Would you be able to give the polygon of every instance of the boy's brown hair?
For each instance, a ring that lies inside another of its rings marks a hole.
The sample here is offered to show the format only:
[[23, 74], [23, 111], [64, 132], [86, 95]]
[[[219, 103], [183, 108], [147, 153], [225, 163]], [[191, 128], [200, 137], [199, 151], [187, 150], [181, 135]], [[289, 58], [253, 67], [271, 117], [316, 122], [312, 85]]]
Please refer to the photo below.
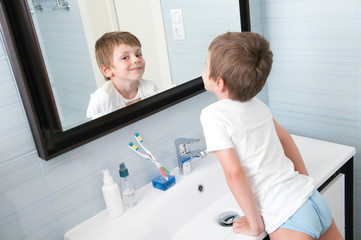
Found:
[[229, 96], [231, 99], [238, 100], [242, 102], [250, 100], [261, 91], [271, 70], [273, 54], [269, 48], [269, 42], [260, 35], [256, 33], [248, 32], [229, 32], [216, 37], [209, 46], [210, 66], [209, 78], [217, 81], [222, 78], [229, 92]]
[[[141, 44], [138, 38], [129, 32], [123, 31], [113, 31], [115, 32], [110, 32], [106, 33], [96, 41], [95, 48], [95, 53], [98, 66], [101, 67], [102, 65], [108, 68], [109, 68], [114, 65], [113, 64], [113, 54], [114, 48], [122, 44], [125, 44], [134, 47], [140, 47], [141, 49]], [[104, 79], [109, 80], [109, 77]]]

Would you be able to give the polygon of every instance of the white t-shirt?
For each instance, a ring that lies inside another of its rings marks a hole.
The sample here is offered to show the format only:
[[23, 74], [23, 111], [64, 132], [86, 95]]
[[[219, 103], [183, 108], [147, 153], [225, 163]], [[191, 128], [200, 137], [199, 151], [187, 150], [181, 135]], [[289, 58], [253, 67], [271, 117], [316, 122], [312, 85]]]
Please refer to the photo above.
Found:
[[139, 98], [144, 99], [153, 95], [157, 93], [158, 88], [152, 81], [141, 79], [139, 83], [137, 95], [132, 99], [126, 99], [119, 93], [111, 80], [107, 81], [90, 96], [90, 100], [87, 111], [87, 118], [91, 118], [94, 119], [102, 116], [119, 109], [125, 107], [127, 102], [129, 102]]
[[291, 216], [304, 203], [314, 190], [313, 179], [307, 176], [299, 174], [294, 170], [294, 166], [291, 160], [286, 157], [274, 126], [272, 114], [267, 106], [255, 97], [247, 102], [242, 102], [229, 99], [220, 100], [203, 109], [201, 115], [201, 121], [205, 137], [208, 152], [232, 148], [234, 148], [238, 159], [245, 171], [252, 189], [258, 208], [264, 220], [266, 232], [270, 233], [274, 231]]

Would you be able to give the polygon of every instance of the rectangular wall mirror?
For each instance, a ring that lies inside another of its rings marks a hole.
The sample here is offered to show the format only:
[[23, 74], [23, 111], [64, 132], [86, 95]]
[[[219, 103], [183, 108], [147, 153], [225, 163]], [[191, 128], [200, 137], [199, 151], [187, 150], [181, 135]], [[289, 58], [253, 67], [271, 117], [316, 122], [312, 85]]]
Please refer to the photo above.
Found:
[[[1, 0], [1, 24], [10, 60], [32, 132], [39, 156], [46, 161], [56, 156], [179, 102], [203, 91], [203, 84], [200, 76], [203, 69], [209, 44], [214, 37], [228, 31], [250, 31], [249, 5], [248, 0], [218, 0], [210, 2], [205, 0], [196, 1], [186, 0], [139, 0], [135, 1], [117, 0]], [[143, 56], [146, 62], [143, 78], [151, 81], [159, 88], [157, 93], [138, 102], [118, 109], [96, 119], [88, 118], [86, 114], [91, 94], [103, 85], [105, 81], [96, 62], [94, 50], [95, 41], [105, 33], [111, 31], [128, 31], [138, 37], [142, 45]], [[224, 15], [219, 14], [219, 8], [226, 9]]]

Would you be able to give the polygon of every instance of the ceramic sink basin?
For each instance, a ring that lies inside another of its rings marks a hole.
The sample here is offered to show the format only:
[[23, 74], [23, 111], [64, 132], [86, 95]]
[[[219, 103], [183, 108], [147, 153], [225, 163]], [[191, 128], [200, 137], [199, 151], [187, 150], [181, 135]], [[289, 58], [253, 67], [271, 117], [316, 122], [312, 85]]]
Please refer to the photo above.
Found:
[[105, 210], [72, 229], [65, 234], [65, 240], [115, 240], [130, 239], [139, 240], [143, 239], [150, 240], [177, 240], [206, 239], [210, 240], [233, 239], [256, 240], [265, 238], [265, 232], [258, 237], [248, 237], [233, 233], [232, 227], [227, 227], [221, 226], [218, 222], [218, 216], [225, 211], [233, 211], [242, 216], [242, 211], [238, 206], [231, 193], [226, 183], [222, 167], [214, 155], [209, 155], [204, 158], [193, 160], [193, 171], [190, 175], [184, 176], [180, 176], [177, 169], [174, 171], [177, 183], [172, 187], [166, 191], [154, 189], [150, 183], [136, 192], [138, 201], [136, 207], [129, 209], [119, 218], [109, 218]]
[[257, 237], [253, 237], [237, 234], [232, 231], [232, 227], [221, 226], [218, 220], [219, 216], [223, 213], [227, 212], [231, 212], [238, 213], [241, 217], [243, 214], [233, 196], [230, 192], [229, 192], [199, 214], [193, 219], [188, 223], [172, 235], [171, 240], [199, 239], [214, 239], [237, 240], [235, 239], [244, 240], [249, 240], [262, 239], [267, 236], [265, 232]]

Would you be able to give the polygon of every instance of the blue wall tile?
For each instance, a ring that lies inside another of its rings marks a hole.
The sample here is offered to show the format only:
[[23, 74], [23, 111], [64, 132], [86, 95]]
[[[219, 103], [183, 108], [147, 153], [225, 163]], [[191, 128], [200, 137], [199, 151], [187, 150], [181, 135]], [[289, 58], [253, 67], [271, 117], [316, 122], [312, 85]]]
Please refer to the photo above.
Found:
[[0, 170], [0, 200], [1, 204], [0, 213], [0, 233], [1, 239], [45, 239], [56, 232], [59, 232], [58, 225], [50, 195], [39, 164], [39, 160], [36, 153], [34, 152], [8, 162], [1, 165]]
[[[29, 129], [27, 124], [27, 120], [24, 115], [22, 105], [19, 98], [16, 86], [13, 80], [13, 76], [9, 66], [8, 59], [6, 55], [2, 44], [0, 44], [0, 116], [1, 114], [0, 123], [0, 144], [1, 148], [0, 155], [0, 165], [5, 162], [28, 153], [34, 150], [34, 143]], [[1, 43], [2, 43], [2, 37], [0, 36]], [[14, 149], [18, 149], [15, 152]]]
[[335, 1], [322, 0], [318, 1], [291, 1], [263, 0], [265, 33], [270, 42], [274, 55], [274, 64], [268, 83], [269, 105], [276, 119], [282, 125], [291, 132], [302, 135], [353, 146], [358, 150], [355, 159], [355, 225], [356, 231], [361, 231], [361, 193], [361, 163], [360, 159], [361, 145], [360, 123], [361, 109], [360, 93], [361, 77], [360, 73], [361, 69], [361, 4], [357, 0]]

